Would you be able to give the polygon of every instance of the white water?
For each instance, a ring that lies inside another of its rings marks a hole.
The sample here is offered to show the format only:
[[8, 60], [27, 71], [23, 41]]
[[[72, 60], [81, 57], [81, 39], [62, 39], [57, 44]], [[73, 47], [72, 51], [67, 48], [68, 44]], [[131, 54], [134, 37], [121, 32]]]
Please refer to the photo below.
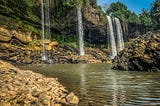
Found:
[[123, 34], [120, 21], [119, 19], [115, 17], [116, 28], [117, 34], [117, 45], [119, 49], [119, 51], [123, 50], [124, 49], [124, 45]]
[[83, 33], [83, 28], [82, 17], [81, 8], [79, 5], [77, 8], [78, 24], [78, 28], [79, 42], [79, 48], [80, 54], [82, 57], [85, 53], [84, 48], [84, 40], [83, 36], [84, 38]]
[[50, 40], [50, 12], [49, 8], [50, 4], [49, 0], [41, 0], [41, 11], [42, 25], [42, 39], [43, 47], [41, 57], [42, 60], [47, 60], [48, 61], [49, 60], [47, 54], [48, 56], [47, 51], [45, 51], [45, 47], [46, 49], [45, 44], [46, 40]]
[[117, 54], [116, 45], [114, 34], [113, 29], [112, 21], [110, 16], [107, 16], [108, 21], [108, 25], [110, 38], [111, 52], [111, 56], [110, 56], [112, 60]]

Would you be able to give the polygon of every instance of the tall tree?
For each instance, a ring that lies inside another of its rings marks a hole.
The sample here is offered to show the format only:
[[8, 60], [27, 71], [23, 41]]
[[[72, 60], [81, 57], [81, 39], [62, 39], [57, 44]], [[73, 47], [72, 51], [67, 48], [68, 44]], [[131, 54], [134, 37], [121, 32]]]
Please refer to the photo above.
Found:
[[123, 3], [119, 2], [115, 2], [117, 3], [112, 3], [108, 9], [107, 9], [106, 13], [109, 15], [111, 15], [119, 18], [125, 22], [129, 22], [133, 23], [131, 22], [138, 23], [139, 25], [140, 21], [138, 17], [135, 13], [130, 11], [129, 9], [128, 11], [127, 5], [126, 7]]
[[151, 8], [150, 13], [152, 18], [154, 22], [154, 27], [156, 28], [160, 28], [160, 0], [155, 0], [155, 1], [151, 6]]
[[144, 26], [148, 27], [152, 27], [153, 23], [148, 11], [144, 9], [142, 9], [142, 12], [139, 17], [141, 21], [142, 24], [144, 24]]

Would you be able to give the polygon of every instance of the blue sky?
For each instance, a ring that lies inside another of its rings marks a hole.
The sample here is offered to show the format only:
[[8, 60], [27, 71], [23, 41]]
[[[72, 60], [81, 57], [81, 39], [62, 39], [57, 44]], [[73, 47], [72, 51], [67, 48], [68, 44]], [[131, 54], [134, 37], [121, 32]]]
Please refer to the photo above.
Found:
[[134, 11], [136, 14], [140, 14], [143, 7], [144, 8], [150, 10], [150, 7], [151, 3], [152, 3], [156, 0], [97, 0], [97, 4], [99, 5], [110, 4], [113, 2], [115, 2], [119, 1], [126, 5], [127, 6], [129, 10]]

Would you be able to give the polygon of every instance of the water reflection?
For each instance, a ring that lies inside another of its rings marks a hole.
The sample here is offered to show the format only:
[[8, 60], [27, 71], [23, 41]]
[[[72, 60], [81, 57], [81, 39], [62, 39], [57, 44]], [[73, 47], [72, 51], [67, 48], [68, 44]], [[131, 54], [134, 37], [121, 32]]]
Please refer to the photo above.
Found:
[[127, 91], [124, 85], [120, 85], [118, 81], [119, 81], [118, 77], [117, 72], [113, 71], [114, 70], [109, 70], [108, 73], [110, 77], [112, 84], [111, 83], [112, 95], [112, 101], [111, 102], [112, 106], [119, 106], [119, 104], [122, 104], [123, 105], [127, 100], [128, 95], [127, 97], [126, 92]]
[[109, 70], [109, 71], [113, 85], [112, 83], [113, 92], [113, 96], [112, 94], [113, 98], [113, 102], [112, 105], [115, 106], [117, 106], [117, 102], [118, 98], [117, 100], [118, 92], [118, 88], [117, 81], [115, 73]]
[[78, 70], [80, 77], [80, 88], [81, 98], [84, 99], [83, 97], [85, 97], [81, 95], [87, 95], [86, 84], [86, 79], [85, 72], [86, 64], [80, 64], [78, 68]]
[[76, 64], [74, 65], [68, 64], [66, 65], [48, 65], [41, 67], [28, 67], [27, 65], [26, 69], [31, 69], [35, 71], [36, 72], [41, 73], [49, 77], [57, 77], [62, 84], [70, 91], [73, 91], [80, 98], [80, 102], [78, 106], [138, 106], [145, 106], [143, 105], [151, 106], [155, 106], [160, 105], [160, 73], [135, 72], [117, 71], [111, 70], [109, 64]]

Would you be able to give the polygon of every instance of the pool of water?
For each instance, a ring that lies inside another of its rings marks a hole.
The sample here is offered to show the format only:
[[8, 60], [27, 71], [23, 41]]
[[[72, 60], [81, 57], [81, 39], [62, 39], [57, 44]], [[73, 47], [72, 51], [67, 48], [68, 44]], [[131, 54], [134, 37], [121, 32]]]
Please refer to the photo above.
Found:
[[66, 86], [67, 90], [69, 90], [69, 92], [73, 92], [80, 98], [80, 102], [78, 106], [155, 106], [159, 105], [160, 106], [160, 73], [156, 72], [138, 72], [134, 71], [130, 72], [124, 71], [119, 71], [111, 70], [111, 65], [109, 64], [68, 64], [64, 65], [60, 64], [62, 65], [50, 65], [34, 66], [30, 66], [20, 67], [20, 68], [33, 70], [34, 72], [41, 73], [48, 77], [55, 77], [59, 79], [60, 83]]

